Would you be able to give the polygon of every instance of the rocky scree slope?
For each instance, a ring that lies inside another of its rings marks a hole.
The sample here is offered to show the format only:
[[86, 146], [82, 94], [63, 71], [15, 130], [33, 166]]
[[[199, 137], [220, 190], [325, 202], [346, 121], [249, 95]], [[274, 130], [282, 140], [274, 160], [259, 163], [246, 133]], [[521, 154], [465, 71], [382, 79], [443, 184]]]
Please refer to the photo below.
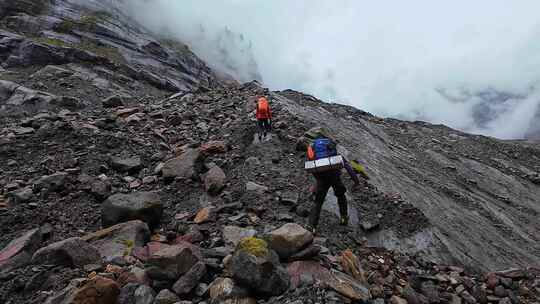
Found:
[[[158, 41], [127, 18], [92, 1], [93, 9], [78, 7], [69, 1], [43, 2], [16, 1], [2, 7], [1, 73], [0, 130], [0, 230], [0, 296], [7, 303], [173, 303], [180, 301], [223, 303], [291, 303], [295, 301], [339, 303], [368, 300], [377, 303], [487, 303], [531, 303], [538, 300], [538, 269], [525, 267], [535, 264], [534, 221], [535, 206], [528, 201], [538, 179], [534, 165], [536, 147], [467, 135], [439, 126], [380, 119], [352, 108], [322, 103], [312, 97], [291, 91], [271, 93], [276, 118], [274, 135], [262, 142], [257, 142], [252, 117], [255, 96], [266, 90], [257, 83], [238, 85], [217, 77], [189, 51], [170, 41]], [[328, 196], [319, 237], [315, 238], [295, 223], [303, 223], [310, 204], [309, 186], [314, 182], [302, 169], [305, 138], [311, 128], [321, 124], [336, 133], [342, 152], [366, 164], [371, 179], [350, 193], [352, 226], [338, 229], [335, 198]], [[476, 237], [454, 231], [472, 223], [449, 218], [453, 209], [441, 214], [442, 206], [459, 203], [480, 219], [469, 226], [487, 233], [481, 243]], [[472, 160], [499, 172], [502, 176], [473, 177], [468, 170], [482, 173], [483, 166], [472, 167]], [[492, 201], [493, 181], [513, 191]], [[476, 246], [494, 250], [499, 255], [481, 260]], [[509, 266], [521, 266], [516, 270], [479, 274], [475, 268], [501, 270]], [[442, 168], [435, 166], [445, 158], [429, 159], [424, 156], [444, 154], [451, 164]], [[498, 241], [502, 230], [507, 234], [503, 240], [521, 246], [507, 250]], [[476, 193], [487, 200], [475, 205], [463, 197]], [[521, 230], [508, 230], [513, 224], [525, 230], [530, 240], [519, 238]], [[505, 221], [484, 223], [482, 219], [498, 220], [495, 215], [507, 217]], [[474, 267], [441, 266], [441, 262], [463, 264]], [[442, 181], [460, 190], [453, 193]], [[514, 181], [526, 188], [515, 188]]]
[[[433, 226], [412, 240], [413, 248], [424, 247], [435, 260], [452, 261], [485, 270], [501, 267], [514, 267], [528, 265], [538, 265], [540, 252], [538, 215], [540, 211], [539, 196], [539, 146], [533, 142], [503, 141], [487, 137], [467, 134], [439, 125], [433, 125], [422, 122], [405, 122], [392, 119], [381, 119], [345, 106], [321, 104], [310, 96], [290, 91], [280, 94], [299, 103], [290, 105], [287, 109], [302, 119], [317, 121], [332, 130], [353, 156], [366, 164], [373, 184], [383, 192], [396, 193], [422, 211]], [[408, 245], [401, 243], [394, 244], [392, 235], [384, 234], [372, 241], [407, 250]]]

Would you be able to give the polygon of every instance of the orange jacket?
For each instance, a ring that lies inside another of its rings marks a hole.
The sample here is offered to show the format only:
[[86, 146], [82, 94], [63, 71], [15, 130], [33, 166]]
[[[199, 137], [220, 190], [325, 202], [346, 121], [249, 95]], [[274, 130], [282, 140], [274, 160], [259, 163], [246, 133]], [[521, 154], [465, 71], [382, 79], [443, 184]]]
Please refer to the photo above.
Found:
[[272, 115], [268, 100], [264, 97], [260, 97], [257, 104], [256, 118], [259, 119], [271, 119]]

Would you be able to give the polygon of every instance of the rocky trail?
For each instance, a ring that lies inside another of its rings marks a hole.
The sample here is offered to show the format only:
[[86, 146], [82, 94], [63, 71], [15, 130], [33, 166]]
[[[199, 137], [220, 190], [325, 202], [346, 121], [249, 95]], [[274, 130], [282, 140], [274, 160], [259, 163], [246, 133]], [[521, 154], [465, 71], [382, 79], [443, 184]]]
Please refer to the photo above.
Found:
[[[0, 175], [0, 303], [96, 304], [251, 303], [513, 303], [540, 303], [539, 195], [540, 150], [536, 143], [510, 142], [466, 134], [441, 126], [379, 118], [346, 106], [324, 103], [311, 96], [292, 91], [270, 92], [257, 82], [241, 84], [214, 72], [184, 45], [149, 33], [104, 1], [90, 1], [84, 8], [73, 1], [0, 1]], [[306, 143], [314, 127], [328, 127], [338, 138], [340, 153], [365, 165], [369, 178], [356, 187], [345, 177], [351, 220], [349, 227], [340, 226], [335, 196], [327, 195], [319, 233], [315, 236], [303, 228], [312, 203], [310, 188], [315, 180], [303, 170]], [[257, 139], [253, 112], [257, 95], [268, 94], [275, 117], [272, 134], [262, 141]]]

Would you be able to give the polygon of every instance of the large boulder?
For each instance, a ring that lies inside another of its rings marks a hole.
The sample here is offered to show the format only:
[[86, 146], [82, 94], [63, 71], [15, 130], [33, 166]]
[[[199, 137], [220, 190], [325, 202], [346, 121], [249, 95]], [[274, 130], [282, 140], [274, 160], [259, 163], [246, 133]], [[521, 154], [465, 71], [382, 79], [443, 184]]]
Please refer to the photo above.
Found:
[[182, 178], [187, 179], [196, 178], [202, 156], [199, 150], [195, 149], [189, 149], [178, 157], [172, 159], [164, 163], [162, 170], [162, 174], [164, 178]]
[[110, 261], [117, 257], [122, 257], [131, 254], [131, 251], [136, 247], [141, 247], [150, 241], [151, 234], [147, 224], [139, 220], [134, 220], [109, 227], [90, 234], [83, 236], [82, 239], [88, 242], [97, 248], [102, 256], [106, 261]]
[[163, 206], [158, 194], [151, 192], [136, 192], [128, 194], [114, 194], [105, 200], [102, 205], [102, 227], [109, 227], [116, 224], [132, 220], [140, 220], [146, 222], [149, 226], [151, 230], [159, 225], [163, 210]]
[[40, 229], [33, 229], [25, 233], [20, 237], [7, 244], [0, 252], [0, 273], [11, 271], [11, 270], [25, 265], [30, 262], [35, 251], [39, 249], [40, 244], [42, 240], [42, 235]]
[[268, 296], [275, 296], [280, 295], [288, 290], [290, 282], [289, 276], [286, 270], [280, 265], [279, 258], [275, 252], [269, 248], [265, 241], [253, 237], [243, 239], [238, 245], [236, 250], [232, 258], [230, 268], [233, 279], [241, 285], [249, 289], [257, 294]]
[[299, 225], [295, 223], [288, 223], [270, 233], [270, 247], [277, 252], [282, 259], [286, 259], [298, 252], [313, 242], [313, 234]]
[[89, 244], [80, 238], [70, 238], [47, 246], [36, 251], [32, 258], [32, 264], [46, 264], [59, 265], [71, 267], [82, 267], [91, 264], [102, 264], [102, 260], [99, 251], [93, 246]]
[[204, 182], [205, 190], [209, 193], [215, 195], [219, 194], [220, 191], [225, 187], [226, 177], [225, 173], [221, 168], [217, 166], [213, 166], [204, 176]]
[[167, 281], [176, 280], [191, 270], [193, 266], [203, 259], [199, 248], [187, 242], [182, 242], [179, 244], [165, 247], [152, 255], [148, 259], [146, 266], [147, 273], [149, 277], [156, 280]]

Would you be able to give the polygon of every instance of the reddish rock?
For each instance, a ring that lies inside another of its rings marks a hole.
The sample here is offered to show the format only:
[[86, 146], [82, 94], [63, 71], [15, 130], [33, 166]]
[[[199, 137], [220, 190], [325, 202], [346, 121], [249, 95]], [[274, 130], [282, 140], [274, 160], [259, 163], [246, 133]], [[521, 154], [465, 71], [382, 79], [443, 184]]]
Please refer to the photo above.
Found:
[[200, 151], [204, 154], [208, 155], [212, 154], [216, 154], [223, 153], [227, 152], [227, 146], [225, 142], [221, 141], [211, 141], [205, 144], [204, 144], [200, 147]]
[[39, 229], [34, 229], [27, 232], [20, 237], [12, 241], [4, 248], [0, 252], [0, 272], [4, 271], [8, 271], [14, 268], [22, 266], [28, 263], [31, 259], [34, 252], [38, 249], [40, 244], [42, 240], [42, 236]]
[[147, 262], [149, 276], [154, 279], [168, 278], [175, 279], [186, 273], [198, 262], [202, 260], [202, 255], [198, 247], [186, 242], [180, 244], [166, 247], [151, 255]]
[[319, 281], [323, 286], [334, 290], [344, 296], [356, 301], [366, 301], [371, 299], [371, 293], [365, 286], [348, 275], [335, 271], [330, 272], [330, 271], [319, 264], [319, 262], [313, 261], [299, 261], [289, 264], [287, 270], [291, 279], [291, 288], [293, 289], [303, 285], [311, 285]]
[[132, 255], [137, 258], [143, 262], [146, 262], [149, 258], [151, 256], [157, 252], [165, 248], [170, 246], [170, 245], [158, 242], [148, 242], [146, 246], [142, 247], [137, 247], [133, 249]]
[[330, 274], [328, 270], [320, 265], [320, 263], [316, 261], [298, 261], [292, 263], [288, 265], [287, 270], [290, 276], [291, 280], [291, 288], [294, 289], [307, 283], [308, 284], [317, 281], [327, 281], [330, 276]]
[[97, 276], [90, 280], [77, 290], [76, 290], [70, 303], [77, 304], [116, 304], [118, 296], [120, 293], [120, 287], [115, 281], [105, 278]]
[[198, 224], [202, 224], [213, 220], [213, 213], [212, 211], [213, 207], [205, 207], [198, 212], [194, 220], [194, 223]]
[[358, 280], [363, 283], [367, 283], [365, 272], [361, 268], [359, 260], [357, 256], [349, 249], [346, 250], [341, 253], [341, 263], [343, 270], [354, 278]]
[[492, 289], [494, 289], [499, 283], [499, 277], [494, 273], [488, 273], [486, 279], [486, 284], [487, 288]]

